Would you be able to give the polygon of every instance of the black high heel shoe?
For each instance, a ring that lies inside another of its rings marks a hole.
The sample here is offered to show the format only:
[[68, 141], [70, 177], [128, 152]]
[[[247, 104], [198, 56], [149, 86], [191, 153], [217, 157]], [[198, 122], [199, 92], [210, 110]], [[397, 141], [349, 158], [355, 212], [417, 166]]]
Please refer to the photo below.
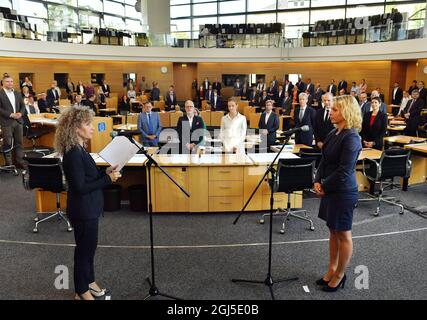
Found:
[[320, 278], [318, 281], [317, 279], [315, 283], [320, 286], [324, 286], [328, 284], [330, 281], [331, 280], [327, 281], [322, 278], [324, 277]]
[[345, 284], [347, 278], [345, 274], [344, 275], [343, 277], [336, 287], [330, 287], [328, 284], [323, 287], [322, 290], [328, 292], [336, 292], [340, 287], [343, 288], [344, 288]]

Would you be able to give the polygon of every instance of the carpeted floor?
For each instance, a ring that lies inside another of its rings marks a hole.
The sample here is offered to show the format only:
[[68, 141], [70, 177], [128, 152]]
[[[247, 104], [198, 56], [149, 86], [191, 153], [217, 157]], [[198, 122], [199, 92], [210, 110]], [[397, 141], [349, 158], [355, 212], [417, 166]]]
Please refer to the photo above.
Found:
[[[335, 293], [324, 293], [313, 283], [326, 271], [328, 258], [328, 231], [323, 221], [317, 218], [319, 200], [309, 195], [302, 203], [315, 223], [315, 231], [308, 231], [309, 224], [291, 218], [284, 236], [278, 233], [283, 218], [274, 218], [272, 273], [274, 279], [298, 276], [299, 280], [275, 285], [274, 289], [277, 299], [427, 299], [427, 278], [426, 274], [427, 258], [427, 219], [409, 212], [399, 216], [399, 209], [385, 204], [379, 217], [373, 217], [374, 203], [360, 203], [355, 212], [353, 233], [354, 239], [354, 255], [347, 272], [348, 280], [346, 288]], [[186, 299], [270, 299], [268, 288], [262, 285], [235, 284], [230, 281], [233, 277], [265, 281], [267, 270], [268, 244], [268, 219], [263, 226], [258, 223], [260, 213], [249, 213], [242, 216], [237, 225], [232, 224], [236, 214], [154, 214], [156, 281], [160, 291]], [[73, 234], [67, 232], [65, 223], [55, 220], [41, 224], [38, 234], [32, 234], [34, 211], [34, 194], [22, 188], [21, 177], [0, 173], [0, 299], [71, 299], [73, 295]], [[111, 290], [113, 299], [142, 299], [149, 291], [144, 278], [150, 275], [149, 222], [147, 214], [134, 212], [124, 206], [120, 212], [106, 212], [100, 223], [99, 245], [96, 257], [97, 281]], [[406, 192], [395, 190], [387, 192], [413, 208], [426, 205], [427, 184], [412, 187]], [[69, 290], [55, 289], [56, 269], [60, 264], [69, 268]], [[365, 266], [369, 272], [369, 289], [357, 289], [359, 266]]]

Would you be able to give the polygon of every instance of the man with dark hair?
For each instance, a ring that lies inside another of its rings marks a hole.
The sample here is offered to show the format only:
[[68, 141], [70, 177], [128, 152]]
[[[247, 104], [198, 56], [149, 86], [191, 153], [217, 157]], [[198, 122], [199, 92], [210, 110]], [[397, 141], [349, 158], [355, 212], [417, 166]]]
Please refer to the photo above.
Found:
[[416, 136], [417, 129], [421, 121], [421, 111], [423, 107], [425, 102], [420, 98], [419, 92], [416, 88], [412, 92], [412, 99], [408, 101], [408, 102], [403, 112], [406, 123], [406, 127], [403, 133], [408, 136]]
[[14, 85], [13, 78], [7, 75], [2, 79], [3, 87], [0, 91], [0, 123], [3, 133], [3, 149], [6, 165], [12, 165], [12, 157], [11, 150], [15, 148], [16, 156], [17, 165], [24, 169], [25, 165], [23, 158], [22, 142], [23, 138], [23, 116], [26, 111], [23, 99], [21, 94], [13, 89]]

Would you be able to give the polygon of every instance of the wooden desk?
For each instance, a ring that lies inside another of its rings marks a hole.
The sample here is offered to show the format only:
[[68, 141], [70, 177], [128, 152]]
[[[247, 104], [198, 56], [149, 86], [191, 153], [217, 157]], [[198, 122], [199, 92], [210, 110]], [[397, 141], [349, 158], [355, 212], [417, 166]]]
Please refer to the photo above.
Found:
[[426, 138], [415, 137], [411, 136], [397, 135], [398, 136], [385, 137], [384, 140], [385, 143], [402, 145], [409, 144], [412, 142], [419, 143], [423, 142], [427, 140]]
[[409, 184], [425, 183], [427, 180], [427, 143], [423, 143], [421, 144], [411, 144], [405, 145], [405, 149], [412, 149], [411, 161], [412, 159], [412, 165], [411, 176], [409, 180]]
[[[58, 115], [56, 114], [43, 113], [37, 114], [28, 115], [31, 124], [34, 131], [38, 131], [39, 130], [45, 133], [37, 140], [37, 144], [39, 145], [53, 148], [56, 129], [56, 126], [58, 122], [56, 119]], [[24, 137], [23, 143], [23, 147], [27, 148], [32, 147], [32, 142]]]
[[102, 109], [99, 109], [99, 114], [102, 115], [108, 116], [111, 115], [115, 115], [117, 112], [117, 110], [113, 108], [106, 108]]
[[403, 131], [406, 127], [406, 125], [399, 125], [395, 126], [389, 126], [388, 125], [387, 130], [391, 131], [395, 131], [399, 132]]
[[[154, 159], [160, 164], [189, 191], [191, 197], [187, 198], [157, 168], [152, 168], [153, 172], [153, 211], [158, 212], [239, 212], [265, 171], [265, 164], [260, 161], [256, 164], [249, 155], [227, 154], [210, 154], [201, 156], [193, 155], [155, 155]], [[250, 203], [247, 210], [267, 210], [269, 206], [269, 192], [267, 184], [263, 184]], [[275, 198], [275, 207], [286, 207], [287, 194], [276, 193]], [[291, 197], [291, 206], [300, 208], [302, 200], [301, 195], [295, 194]], [[265, 154], [269, 157], [275, 154]]]
[[377, 160], [381, 159], [382, 151], [376, 149], [372, 149], [364, 148], [359, 155], [358, 162], [356, 166], [356, 177], [358, 185], [358, 190], [361, 191], [368, 191], [370, 186], [369, 180], [362, 174], [364, 173], [360, 171], [362, 168], [362, 160], [368, 158], [373, 160]]
[[[283, 152], [289, 151], [295, 154], [299, 154], [301, 148], [313, 148], [302, 144], [293, 144], [295, 145], [290, 144], [285, 147]], [[275, 145], [270, 147], [270, 149], [274, 152], [279, 152], [279, 151], [282, 146], [283, 145]]]
[[113, 130], [119, 131], [122, 130], [129, 131], [133, 131], [137, 130], [137, 125], [135, 124], [121, 124], [117, 125], [113, 125]]

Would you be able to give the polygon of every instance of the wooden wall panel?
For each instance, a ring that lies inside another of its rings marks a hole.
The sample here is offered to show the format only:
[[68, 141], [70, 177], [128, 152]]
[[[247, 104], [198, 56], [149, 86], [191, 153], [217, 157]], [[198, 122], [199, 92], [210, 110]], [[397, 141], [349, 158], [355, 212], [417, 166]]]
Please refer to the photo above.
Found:
[[424, 72], [424, 68], [427, 67], [427, 59], [420, 59], [418, 60], [418, 64], [416, 67], [416, 78], [419, 82], [420, 80], [424, 81], [425, 85], [426, 88], [427, 86], [427, 74], [425, 73]]
[[[318, 62], [312, 63], [308, 62], [300, 63], [287, 62], [279, 63], [198, 63], [198, 82], [202, 81], [206, 76], [211, 80], [216, 77], [221, 78], [221, 74], [243, 74], [250, 73], [265, 74], [267, 82], [270, 82], [275, 74], [280, 82], [284, 75], [292, 73], [304, 75], [302, 79], [311, 78], [313, 83], [320, 82], [322, 87], [325, 90], [331, 79], [335, 79], [336, 84], [342, 79], [346, 79], [351, 87], [352, 80], [359, 83], [362, 78], [365, 78], [368, 85], [368, 90], [371, 91], [376, 87], [380, 87], [385, 96], [388, 97], [390, 90], [389, 86], [391, 69], [391, 61], [373, 61], [361, 62]], [[226, 95], [230, 91], [225, 91]]]
[[192, 90], [192, 81], [197, 78], [197, 63], [185, 63], [186, 67], [182, 67], [182, 63], [174, 63], [174, 70], [173, 68], [175, 89], [177, 94], [177, 100], [182, 101], [195, 97], [194, 90]]
[[[128, 62], [106, 61], [63, 60], [2, 58], [0, 58], [0, 73], [8, 72], [14, 79], [17, 86], [18, 84], [18, 74], [25, 72], [34, 73], [34, 82], [33, 80], [34, 90], [38, 93], [47, 90], [50, 86], [54, 73], [68, 73], [75, 85], [80, 79], [85, 83], [90, 82], [90, 73], [105, 73], [106, 80], [110, 85], [112, 92], [122, 93], [123, 73], [136, 73], [139, 81], [142, 75], [146, 76], [146, 81], [150, 84], [155, 80], [159, 82], [161, 92], [162, 96], [173, 82], [173, 64], [169, 62]], [[160, 72], [161, 66], [166, 66], [169, 71], [165, 74]]]
[[407, 88], [406, 83], [406, 75], [408, 67], [408, 62], [406, 61], [393, 61], [392, 60], [391, 65], [390, 85], [389, 83], [390, 90], [390, 95], [389, 100], [391, 104], [391, 102], [393, 89], [394, 87], [394, 82], [398, 82], [403, 89]]

